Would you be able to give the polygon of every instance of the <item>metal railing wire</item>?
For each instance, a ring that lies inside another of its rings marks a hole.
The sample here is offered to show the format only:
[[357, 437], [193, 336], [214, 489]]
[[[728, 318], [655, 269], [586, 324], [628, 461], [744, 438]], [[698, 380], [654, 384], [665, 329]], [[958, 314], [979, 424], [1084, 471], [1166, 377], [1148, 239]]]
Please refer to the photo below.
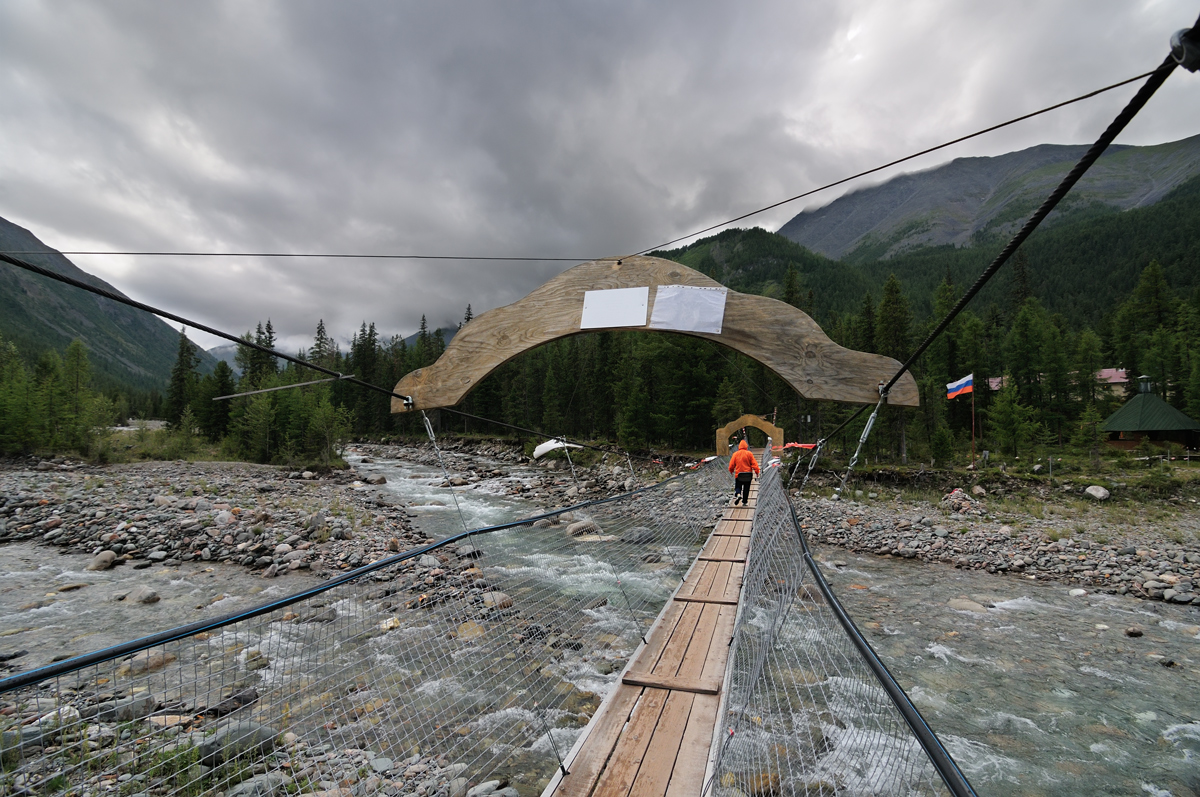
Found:
[[750, 795], [823, 795], [932, 794], [975, 795], [968, 782], [838, 602], [813, 559], [781, 479], [781, 468], [765, 468], [759, 488], [740, 609], [731, 648], [716, 751], [706, 791], [719, 797]]
[[457, 534], [440, 542], [376, 562], [302, 593], [224, 618], [178, 628], [0, 680], [0, 795], [217, 795], [251, 797], [289, 793], [459, 795], [488, 776], [508, 781], [507, 797], [539, 791], [590, 717], [695, 557], [727, 501], [730, 481], [719, 460], [659, 485], [504, 525]]

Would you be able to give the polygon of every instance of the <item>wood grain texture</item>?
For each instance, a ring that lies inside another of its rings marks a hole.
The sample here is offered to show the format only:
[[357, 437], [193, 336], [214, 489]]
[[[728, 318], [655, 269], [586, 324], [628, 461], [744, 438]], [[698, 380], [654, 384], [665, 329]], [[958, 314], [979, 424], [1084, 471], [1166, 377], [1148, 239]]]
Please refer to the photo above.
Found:
[[665, 795], [687, 726], [695, 695], [685, 692], [671, 691], [635, 781], [630, 791], [630, 797], [661, 797]]
[[746, 414], [718, 429], [716, 433], [716, 453], [721, 456], [728, 455], [729, 438], [740, 429], [749, 426], [759, 429], [770, 437], [774, 445], [782, 445], [785, 441], [783, 429], [773, 424], [761, 416]]
[[[678, 284], [721, 288], [718, 282], [681, 264], [658, 258], [638, 256], [592, 261], [569, 269], [517, 302], [481, 314], [458, 332], [436, 364], [406, 374], [397, 384], [395, 392], [412, 397], [412, 410], [454, 406], [491, 371], [523, 352], [559, 338], [580, 333], [584, 294], [589, 290], [651, 286], [647, 319], [652, 316], [657, 285]], [[846, 349], [834, 343], [807, 314], [778, 300], [728, 291], [722, 333], [680, 333], [711, 340], [750, 356], [776, 373], [803, 397], [857, 403], [876, 403], [879, 383], [888, 381], [899, 369], [900, 364], [891, 358]], [[919, 404], [917, 386], [911, 374], [905, 374], [893, 389], [887, 403], [913, 407]], [[392, 398], [392, 413], [409, 411], [400, 399]], [[618, 329], [650, 331], [648, 325]]]
[[642, 689], [634, 686], [618, 686], [617, 693], [604, 709], [604, 713], [589, 731], [586, 743], [579, 752], [568, 764], [569, 774], [563, 777], [554, 792], [555, 797], [587, 797], [591, 795], [598, 779], [605, 769], [630, 716], [642, 695]]
[[703, 779], [709, 759], [713, 730], [717, 720], [719, 697], [699, 694], [694, 696], [686, 727], [674, 765], [666, 793], [667, 797], [695, 797], [703, 792]]
[[628, 795], [643, 761], [666, 701], [670, 694], [667, 690], [647, 688], [633, 711], [628, 724], [621, 734], [613, 754], [598, 783], [594, 793], [598, 797], [624, 797]]
[[719, 693], [721, 684], [721, 678], [700, 679], [644, 673], [636, 673], [630, 672], [623, 676], [622, 684], [658, 688], [690, 693], [715, 695]]

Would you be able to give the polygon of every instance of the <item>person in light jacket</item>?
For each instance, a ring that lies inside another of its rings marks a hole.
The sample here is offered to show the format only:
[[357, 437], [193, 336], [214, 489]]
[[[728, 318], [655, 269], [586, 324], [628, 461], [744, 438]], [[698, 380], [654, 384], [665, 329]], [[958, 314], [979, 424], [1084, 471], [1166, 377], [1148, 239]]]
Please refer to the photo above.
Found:
[[754, 475], [760, 473], [760, 468], [756, 458], [748, 449], [747, 441], [743, 440], [739, 442], [738, 450], [731, 456], [728, 468], [729, 472], [735, 476], [735, 498], [734, 505], [748, 504], [749, 492]]

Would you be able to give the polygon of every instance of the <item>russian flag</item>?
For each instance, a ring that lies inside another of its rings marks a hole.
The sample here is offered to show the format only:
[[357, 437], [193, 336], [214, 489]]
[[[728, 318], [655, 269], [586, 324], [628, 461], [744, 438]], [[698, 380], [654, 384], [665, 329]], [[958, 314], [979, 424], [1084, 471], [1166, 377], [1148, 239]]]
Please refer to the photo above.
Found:
[[947, 399], [951, 399], [964, 394], [973, 393], [973, 374], [968, 374], [967, 376], [957, 381], [947, 385]]

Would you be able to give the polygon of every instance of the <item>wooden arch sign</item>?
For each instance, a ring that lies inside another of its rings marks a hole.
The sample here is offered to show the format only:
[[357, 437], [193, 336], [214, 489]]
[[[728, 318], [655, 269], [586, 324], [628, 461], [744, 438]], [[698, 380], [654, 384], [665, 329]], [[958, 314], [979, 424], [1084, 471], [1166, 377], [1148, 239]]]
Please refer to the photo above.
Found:
[[716, 433], [716, 453], [721, 456], [728, 454], [728, 440], [738, 430], [748, 425], [762, 430], [772, 441], [776, 445], [784, 445], [784, 433], [783, 429], [767, 421], [763, 417], [751, 414], [746, 414], [718, 429]]
[[[391, 407], [393, 413], [456, 405], [492, 371], [521, 353], [554, 340], [587, 331], [671, 331], [711, 340], [743, 353], [769, 368], [805, 398], [860, 403], [876, 403], [879, 384], [888, 381], [901, 366], [895, 359], [846, 349], [834, 343], [807, 314], [779, 300], [727, 290], [718, 333], [655, 325], [654, 304], [665, 286], [684, 286], [725, 290], [717, 281], [674, 261], [644, 256], [598, 259], [580, 264], [555, 277], [519, 301], [481, 314], [460, 330], [435, 364], [406, 374], [398, 383], [394, 392], [411, 397], [411, 405], [393, 397]], [[643, 322], [635, 325], [624, 320], [611, 326], [583, 326], [585, 294], [616, 289], [640, 289], [646, 303]], [[893, 388], [887, 403], [902, 406], [917, 406], [920, 398], [912, 374], [905, 374]]]

